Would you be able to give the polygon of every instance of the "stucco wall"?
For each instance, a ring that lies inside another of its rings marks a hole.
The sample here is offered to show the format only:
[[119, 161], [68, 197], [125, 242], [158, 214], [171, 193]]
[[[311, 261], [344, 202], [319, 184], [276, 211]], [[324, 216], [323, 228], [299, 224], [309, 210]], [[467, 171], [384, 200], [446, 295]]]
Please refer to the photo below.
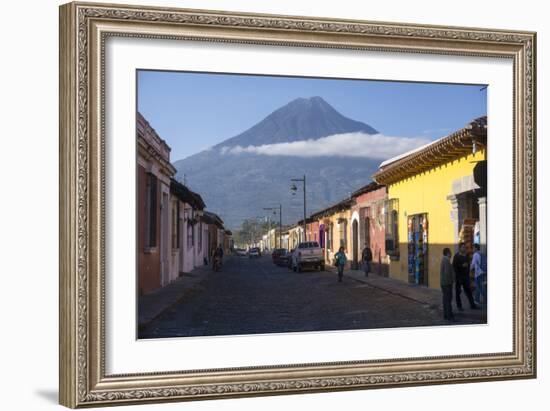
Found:
[[[359, 239], [358, 250], [358, 263], [361, 259], [361, 254], [365, 244], [363, 236], [365, 221], [361, 216], [360, 209], [367, 207], [371, 207], [371, 212], [369, 218], [370, 222], [369, 231], [369, 246], [373, 254], [372, 271], [381, 275], [387, 275], [388, 271], [389, 260], [386, 254], [385, 245], [385, 219], [382, 211], [383, 203], [387, 197], [387, 191], [386, 187], [381, 187], [377, 189], [360, 195], [356, 197], [356, 203], [352, 208], [352, 225], [354, 220], [358, 220], [358, 235]], [[350, 256], [353, 259], [353, 241]], [[353, 237], [353, 231], [350, 227], [350, 233]]]
[[408, 282], [407, 216], [424, 213], [428, 213], [428, 287], [439, 288], [439, 267], [443, 248], [448, 247], [453, 251], [455, 241], [454, 226], [451, 217], [451, 203], [447, 198], [452, 192], [452, 182], [473, 173], [473, 169], [476, 163], [485, 159], [485, 150], [480, 150], [475, 155], [471, 154], [414, 176], [388, 186], [388, 199], [399, 199], [398, 235], [400, 255], [398, 260], [390, 261], [390, 276]]
[[146, 249], [147, 228], [146, 223], [146, 195], [147, 191], [146, 172], [144, 167], [138, 165], [137, 196], [136, 210], [137, 214], [137, 224], [136, 228], [138, 231], [137, 243], [138, 269], [138, 290], [139, 294], [144, 294], [152, 291], [160, 287], [160, 260], [159, 245], [160, 241], [159, 237], [160, 223], [160, 196], [157, 191], [157, 221], [156, 225], [157, 233], [156, 232], [157, 242], [156, 247], [152, 248]]

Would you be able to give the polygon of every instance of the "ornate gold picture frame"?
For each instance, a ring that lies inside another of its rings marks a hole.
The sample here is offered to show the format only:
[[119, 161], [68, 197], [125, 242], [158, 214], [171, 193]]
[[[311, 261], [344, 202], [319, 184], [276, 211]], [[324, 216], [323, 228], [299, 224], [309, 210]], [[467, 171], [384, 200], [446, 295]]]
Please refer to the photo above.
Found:
[[[136, 403], [300, 393], [528, 378], [536, 377], [536, 166], [536, 34], [531, 32], [417, 25], [224, 12], [82, 3], [70, 3], [60, 7], [60, 403], [70, 408]], [[106, 291], [105, 268], [105, 181], [105, 41], [113, 37], [250, 44], [261, 46], [311, 47], [434, 55], [469, 56], [507, 59], [513, 62], [513, 181], [509, 182], [513, 197], [513, 249], [501, 251], [513, 253], [513, 350], [509, 352], [432, 357], [270, 365], [267, 357], [263, 366], [107, 375], [105, 367], [105, 295]]]

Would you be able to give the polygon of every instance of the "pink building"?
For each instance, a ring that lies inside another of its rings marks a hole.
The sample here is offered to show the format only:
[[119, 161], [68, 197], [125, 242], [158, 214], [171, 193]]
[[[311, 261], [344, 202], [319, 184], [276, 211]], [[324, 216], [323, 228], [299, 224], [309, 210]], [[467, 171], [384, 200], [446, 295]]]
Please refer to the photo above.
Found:
[[372, 271], [380, 275], [387, 276], [389, 271], [389, 258], [386, 254], [385, 243], [385, 208], [387, 200], [387, 190], [385, 186], [372, 182], [356, 191], [352, 195], [353, 204], [351, 210], [351, 229], [352, 247], [350, 259], [353, 268], [360, 268], [362, 251], [366, 246], [370, 247], [373, 257]]
[[320, 230], [320, 222], [317, 220], [313, 220], [310, 218], [306, 220], [306, 226], [307, 240], [310, 241], [314, 241], [320, 243], [321, 247], [322, 240], [321, 239], [322, 236]]

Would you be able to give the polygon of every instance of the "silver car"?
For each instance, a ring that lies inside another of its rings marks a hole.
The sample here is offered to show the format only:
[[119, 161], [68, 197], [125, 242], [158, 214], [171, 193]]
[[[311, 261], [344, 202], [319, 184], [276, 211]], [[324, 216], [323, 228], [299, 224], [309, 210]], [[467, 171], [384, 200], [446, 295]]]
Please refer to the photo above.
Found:
[[299, 243], [298, 247], [294, 251], [291, 256], [292, 262], [292, 267], [293, 271], [301, 272], [305, 268], [313, 268], [324, 272], [325, 268], [324, 253], [318, 242], [313, 241]]

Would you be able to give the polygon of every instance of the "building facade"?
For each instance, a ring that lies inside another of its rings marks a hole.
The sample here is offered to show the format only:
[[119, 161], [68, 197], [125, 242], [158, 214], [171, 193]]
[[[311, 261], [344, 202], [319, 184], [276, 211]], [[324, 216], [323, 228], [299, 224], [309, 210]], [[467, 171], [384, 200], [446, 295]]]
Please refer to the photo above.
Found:
[[171, 264], [171, 272], [170, 279], [172, 280], [178, 277], [184, 273], [189, 273], [196, 267], [203, 264], [204, 258], [208, 251], [205, 231], [202, 221], [203, 212], [205, 205], [200, 195], [192, 191], [184, 185], [173, 179], [172, 179], [170, 188], [172, 197], [171, 224], [172, 253]]
[[297, 247], [299, 243], [303, 241], [304, 235], [303, 225], [295, 225], [288, 228], [288, 248], [289, 250], [293, 250]]
[[224, 246], [224, 225], [223, 221], [217, 214], [208, 211], [204, 211], [202, 218], [203, 229], [207, 232], [205, 233], [207, 248], [206, 246], [205, 255], [209, 264], [210, 260], [215, 250], [219, 245]]
[[234, 244], [232, 231], [225, 229], [224, 232], [224, 239], [223, 244], [224, 254], [226, 255], [231, 254], [234, 248]]
[[384, 212], [387, 200], [387, 192], [386, 187], [372, 182], [352, 193], [351, 220], [351, 248], [349, 257], [351, 261], [351, 267], [355, 269], [361, 268], [361, 263], [362, 251], [367, 245], [371, 250], [373, 258], [371, 271], [383, 276], [387, 276], [389, 271], [389, 258], [386, 253], [385, 246], [385, 217]]
[[289, 243], [289, 236], [288, 227], [287, 229], [283, 229], [281, 237], [281, 248], [283, 248], [289, 250], [290, 250]]
[[136, 209], [137, 227], [137, 251], [138, 291], [140, 295], [151, 292], [173, 281], [185, 273], [191, 272], [195, 268], [208, 262], [212, 251], [220, 244], [228, 253], [232, 245], [232, 233], [224, 229], [223, 222], [215, 213], [204, 213], [205, 204], [201, 196], [173, 178], [177, 170], [170, 164], [170, 148], [143, 117], [139, 112], [137, 118], [137, 205]]
[[346, 199], [335, 204], [325, 209], [319, 211], [311, 215], [311, 219], [317, 222], [317, 228], [320, 236], [326, 263], [331, 265], [334, 261], [334, 256], [338, 251], [340, 247], [344, 247], [349, 262], [350, 259], [351, 242], [350, 233], [351, 211], [352, 199]]
[[158, 135], [142, 115], [137, 113], [137, 204], [136, 208], [138, 237], [137, 242], [138, 290], [139, 294], [145, 294], [165, 285], [170, 282], [170, 271], [171, 241], [169, 233], [171, 201], [170, 196], [170, 181], [176, 171], [170, 162], [170, 147]]
[[439, 288], [439, 267], [443, 249], [447, 247], [456, 252], [459, 242], [465, 242], [471, 252], [473, 242], [479, 242], [483, 250], [486, 246], [486, 165], [487, 117], [481, 117], [470, 123], [466, 127], [417, 150], [383, 162], [374, 177], [375, 181], [387, 186], [388, 198], [385, 209], [386, 223], [386, 252], [390, 257], [390, 276], [412, 283]]
[[321, 242], [322, 243], [321, 239], [322, 235], [324, 238], [324, 232], [320, 232], [320, 224], [318, 220], [311, 219], [307, 219], [306, 227], [307, 239], [308, 241], [312, 241], [317, 242], [321, 245], [322, 248]]

